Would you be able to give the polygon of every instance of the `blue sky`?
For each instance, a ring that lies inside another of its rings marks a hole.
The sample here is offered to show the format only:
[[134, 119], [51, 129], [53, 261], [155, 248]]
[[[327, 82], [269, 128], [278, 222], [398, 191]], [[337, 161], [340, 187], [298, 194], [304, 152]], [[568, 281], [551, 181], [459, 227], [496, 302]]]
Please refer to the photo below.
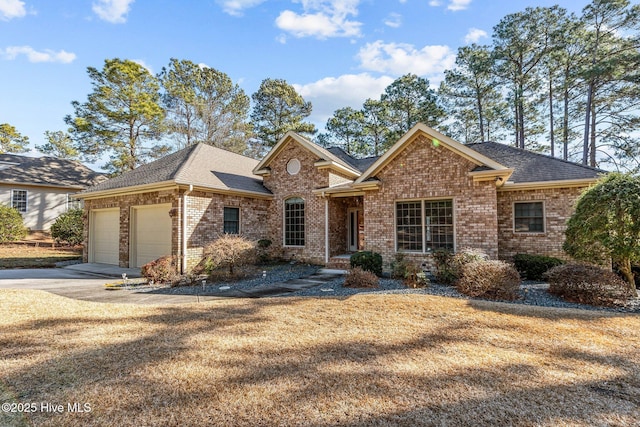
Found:
[[31, 146], [44, 143], [44, 131], [65, 130], [64, 116], [72, 113], [71, 100], [85, 101], [92, 88], [86, 72], [88, 65], [101, 69], [106, 58], [132, 59], [144, 65], [155, 74], [173, 57], [205, 64], [226, 73], [250, 96], [265, 78], [283, 78], [294, 86], [313, 107], [312, 121], [321, 129], [335, 109], [347, 106], [360, 108], [365, 98], [378, 98], [386, 86], [399, 76], [410, 72], [428, 78], [434, 87], [443, 79], [443, 70], [452, 67], [458, 47], [471, 43], [490, 44], [493, 27], [507, 14], [524, 10], [528, 6], [549, 6], [557, 4], [579, 14], [588, 0], [531, 0], [124, 0], [0, 0], [0, 123], [9, 123], [31, 139]]

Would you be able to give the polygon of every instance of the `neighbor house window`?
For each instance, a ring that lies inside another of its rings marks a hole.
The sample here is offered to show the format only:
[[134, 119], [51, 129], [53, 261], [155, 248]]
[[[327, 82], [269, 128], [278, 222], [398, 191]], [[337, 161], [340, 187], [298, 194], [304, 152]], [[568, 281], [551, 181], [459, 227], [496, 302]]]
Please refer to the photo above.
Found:
[[19, 211], [19, 212], [23, 213], [27, 212], [27, 190], [12, 190], [11, 206]]
[[303, 199], [298, 197], [295, 197], [285, 200], [284, 213], [284, 227], [285, 231], [284, 242], [286, 246], [305, 246], [305, 203]]
[[516, 202], [514, 205], [514, 232], [544, 232], [544, 209], [543, 202]]
[[71, 194], [67, 194], [67, 210], [72, 209], [80, 209], [83, 207], [82, 200], [76, 198]]
[[429, 252], [440, 249], [454, 250], [453, 200], [421, 200], [419, 201], [405, 201], [396, 203], [396, 239], [398, 251]]
[[240, 209], [236, 207], [224, 207], [224, 233], [229, 234], [239, 234], [240, 230]]

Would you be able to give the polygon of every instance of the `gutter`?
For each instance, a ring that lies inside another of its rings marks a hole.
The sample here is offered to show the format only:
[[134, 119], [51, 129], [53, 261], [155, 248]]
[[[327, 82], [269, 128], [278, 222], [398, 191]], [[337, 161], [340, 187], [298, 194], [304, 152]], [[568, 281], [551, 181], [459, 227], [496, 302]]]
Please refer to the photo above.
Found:
[[193, 185], [189, 185], [189, 189], [183, 193], [183, 201], [182, 205], [183, 209], [182, 226], [183, 226], [182, 235], [182, 273], [184, 274], [187, 269], [187, 236], [186, 238], [187, 230], [187, 197], [193, 190]]

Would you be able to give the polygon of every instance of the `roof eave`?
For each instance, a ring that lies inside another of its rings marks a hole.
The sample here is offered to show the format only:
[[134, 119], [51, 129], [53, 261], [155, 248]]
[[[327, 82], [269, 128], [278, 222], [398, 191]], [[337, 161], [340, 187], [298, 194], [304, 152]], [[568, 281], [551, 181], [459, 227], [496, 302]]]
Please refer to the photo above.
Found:
[[330, 160], [322, 160], [314, 163], [314, 166], [321, 170], [324, 169], [328, 169], [345, 174], [351, 178], [358, 178], [360, 175], [360, 173], [354, 170], [343, 165]]
[[0, 185], [22, 186], [33, 187], [55, 188], [56, 189], [63, 189], [84, 190], [90, 186], [65, 185], [59, 184], [46, 184], [26, 183], [11, 181], [0, 181]]
[[178, 185], [175, 181], [172, 180], [166, 181], [140, 185], [135, 186], [121, 187], [110, 189], [95, 191], [88, 191], [79, 193], [74, 197], [81, 199], [93, 199], [109, 197], [124, 194], [133, 194], [151, 191], [157, 191], [177, 188]]
[[513, 173], [515, 171], [512, 169], [503, 169], [499, 170], [494, 170], [472, 171], [467, 174], [472, 178], [474, 182], [495, 181], [497, 187], [502, 187], [506, 183]]
[[548, 181], [526, 182], [519, 183], [507, 182], [501, 187], [501, 191], [510, 191], [542, 189], [567, 188], [582, 187], [587, 187], [594, 184], [598, 181], [598, 178], [585, 178], [581, 179], [558, 180]]

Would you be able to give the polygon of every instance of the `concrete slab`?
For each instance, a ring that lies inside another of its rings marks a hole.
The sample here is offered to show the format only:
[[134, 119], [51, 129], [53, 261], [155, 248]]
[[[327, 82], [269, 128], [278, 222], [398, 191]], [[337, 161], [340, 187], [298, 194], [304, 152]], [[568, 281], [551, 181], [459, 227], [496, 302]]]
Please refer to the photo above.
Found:
[[97, 263], [82, 263], [80, 264], [74, 264], [63, 267], [65, 269], [76, 271], [81, 273], [103, 277], [111, 277], [122, 278], [122, 274], [126, 274], [128, 278], [138, 278], [142, 277], [140, 270], [140, 268], [123, 268], [113, 265]]
[[65, 297], [81, 300], [103, 303], [148, 304], [156, 305], [189, 303], [214, 299], [193, 295], [171, 295], [148, 292], [138, 292], [130, 290], [122, 290], [110, 291], [105, 288], [105, 284], [113, 281], [114, 277], [102, 277], [71, 269], [60, 268], [52, 269], [22, 269], [0, 270], [0, 289], [26, 289], [41, 290]]

